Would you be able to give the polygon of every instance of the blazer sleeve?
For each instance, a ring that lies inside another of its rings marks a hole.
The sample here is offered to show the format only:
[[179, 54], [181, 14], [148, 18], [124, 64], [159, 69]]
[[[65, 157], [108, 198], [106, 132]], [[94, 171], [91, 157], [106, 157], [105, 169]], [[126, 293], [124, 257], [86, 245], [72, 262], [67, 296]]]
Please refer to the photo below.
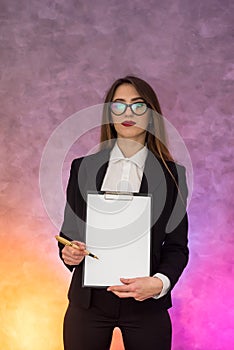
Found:
[[[82, 240], [81, 235], [79, 235], [79, 231], [82, 230], [82, 203], [78, 203], [78, 200], [82, 198], [79, 188], [78, 183], [78, 174], [81, 162], [83, 158], [73, 160], [71, 165], [70, 174], [67, 187], [66, 194], [66, 202], [64, 214], [64, 218], [62, 226], [59, 235], [69, 240]], [[65, 265], [68, 269], [72, 271], [75, 266], [66, 265], [62, 258], [62, 249], [64, 248], [64, 244], [58, 243], [59, 251], [59, 255]]]
[[173, 288], [181, 275], [188, 262], [189, 251], [188, 248], [188, 219], [186, 209], [186, 205], [188, 192], [187, 187], [184, 167], [176, 165], [175, 177], [178, 187], [170, 176], [168, 190], [168, 194], [170, 205], [170, 211], [167, 207], [167, 219], [164, 227], [165, 229], [165, 239], [162, 245], [158, 270], [157, 272], [161, 273], [167, 276], [171, 283], [171, 289]]

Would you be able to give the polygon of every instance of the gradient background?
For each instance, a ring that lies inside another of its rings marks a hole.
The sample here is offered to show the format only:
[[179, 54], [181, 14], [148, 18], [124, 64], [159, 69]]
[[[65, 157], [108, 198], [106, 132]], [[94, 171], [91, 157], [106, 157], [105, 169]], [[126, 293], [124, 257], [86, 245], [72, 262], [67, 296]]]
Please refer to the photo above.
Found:
[[[0, 158], [1, 162], [0, 182], [1, 196], [0, 212], [1, 256], [0, 285], [0, 338], [1, 350], [62, 350], [62, 322], [67, 303], [66, 295], [71, 275], [59, 261], [56, 242], [53, 237], [57, 231], [48, 218], [41, 201], [39, 187], [39, 167], [43, 149], [53, 130], [70, 115], [86, 107], [103, 102], [105, 92], [114, 79], [129, 73], [138, 75], [148, 81], [156, 89], [165, 115], [174, 125], [184, 138], [192, 159], [194, 171], [194, 191], [189, 210], [190, 220], [190, 248], [191, 252], [189, 265], [173, 292], [174, 308], [170, 311], [174, 328], [173, 350], [230, 350], [234, 348], [233, 257], [233, 127], [232, 110], [234, 69], [233, 58], [233, 26], [234, 2], [227, 0], [119, 1], [107, 0], [95, 1], [57, 0], [0, 0], [0, 15], [1, 23], [0, 38], [1, 116], [0, 120], [1, 140]], [[84, 136], [67, 156], [63, 176], [67, 180], [71, 159], [87, 152], [92, 146], [92, 139]], [[111, 350], [123, 350], [120, 333], [116, 331]], [[58, 203], [58, 210], [63, 210], [63, 203]], [[92, 136], [97, 139], [95, 131]]]

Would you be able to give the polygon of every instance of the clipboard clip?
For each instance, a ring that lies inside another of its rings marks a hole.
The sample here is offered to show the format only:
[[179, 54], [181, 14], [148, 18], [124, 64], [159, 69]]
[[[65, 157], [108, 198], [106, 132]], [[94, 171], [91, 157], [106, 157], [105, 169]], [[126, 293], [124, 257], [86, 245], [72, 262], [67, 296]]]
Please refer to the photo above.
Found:
[[112, 191], [106, 191], [104, 194], [104, 199], [107, 200], [121, 200], [128, 201], [133, 200], [133, 193], [131, 192]]

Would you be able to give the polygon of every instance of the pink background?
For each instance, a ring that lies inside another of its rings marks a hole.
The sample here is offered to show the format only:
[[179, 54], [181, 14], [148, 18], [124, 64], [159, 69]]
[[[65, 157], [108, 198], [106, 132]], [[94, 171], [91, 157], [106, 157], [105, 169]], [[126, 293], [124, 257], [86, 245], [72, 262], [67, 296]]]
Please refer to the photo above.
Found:
[[[58, 231], [50, 221], [42, 205], [39, 188], [39, 167], [44, 147], [54, 129], [69, 116], [83, 108], [102, 103], [105, 92], [114, 79], [127, 74], [135, 74], [147, 80], [157, 91], [165, 116], [172, 122], [184, 139], [192, 159], [194, 174], [194, 190], [189, 209], [190, 221], [190, 260], [189, 265], [173, 292], [174, 308], [170, 311], [173, 323], [173, 350], [230, 350], [234, 348], [233, 257], [233, 133], [232, 112], [234, 68], [233, 61], [233, 18], [234, 2], [227, 0], [122, 1], [108, 0], [95, 1], [57, 0], [0, 0], [1, 37], [0, 42], [1, 116], [0, 120], [1, 140], [0, 158], [1, 162], [0, 182], [1, 196], [0, 212], [1, 256], [0, 285], [0, 338], [1, 348], [5, 350], [62, 350], [62, 322], [67, 303], [66, 295], [71, 275], [59, 260], [54, 236]], [[83, 137], [72, 150], [65, 163], [64, 176], [67, 180], [70, 159], [85, 153], [94, 143], [89, 137]], [[113, 340], [112, 349], [123, 350], [120, 335], [117, 331]], [[63, 211], [63, 203], [58, 203], [58, 210]], [[98, 134], [93, 133], [94, 140]]]

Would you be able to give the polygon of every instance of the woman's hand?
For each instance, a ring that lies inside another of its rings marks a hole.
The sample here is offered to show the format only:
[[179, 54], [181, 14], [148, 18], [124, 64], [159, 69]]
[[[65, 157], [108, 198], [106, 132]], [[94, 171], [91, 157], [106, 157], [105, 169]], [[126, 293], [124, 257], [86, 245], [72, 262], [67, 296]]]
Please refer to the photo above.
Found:
[[73, 247], [69, 246], [65, 246], [62, 250], [62, 257], [64, 261], [67, 265], [79, 265], [84, 258], [85, 254], [86, 255], [84, 251], [85, 251], [86, 248], [85, 243], [77, 241], [70, 242], [78, 246], [79, 246], [79, 250]]
[[154, 277], [139, 277], [137, 278], [130, 278], [126, 279], [124, 278], [120, 278], [120, 280], [124, 285], [115, 286], [111, 286], [107, 288], [107, 291], [111, 291], [112, 292], [116, 295], [121, 298], [125, 298], [132, 297], [139, 302], [157, 295], [161, 293], [163, 287], [163, 283], [160, 278]]

